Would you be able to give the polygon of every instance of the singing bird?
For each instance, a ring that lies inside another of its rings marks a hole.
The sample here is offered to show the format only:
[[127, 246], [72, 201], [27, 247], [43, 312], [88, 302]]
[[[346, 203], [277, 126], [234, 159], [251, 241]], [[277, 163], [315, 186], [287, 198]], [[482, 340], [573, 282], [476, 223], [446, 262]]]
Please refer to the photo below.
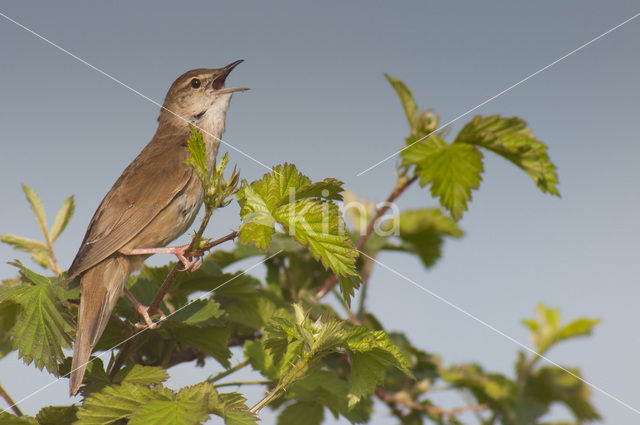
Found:
[[[70, 379], [70, 395], [76, 394], [81, 384], [92, 351], [103, 332], [130, 274], [140, 267], [149, 254], [157, 252], [175, 253], [187, 267], [192, 266], [185, 257], [187, 247], [162, 248], [186, 231], [192, 224], [202, 204], [203, 186], [192, 168], [184, 162], [189, 156], [187, 145], [191, 123], [200, 130], [205, 141], [208, 166], [211, 171], [225, 127], [225, 117], [233, 92], [247, 90], [246, 88], [225, 88], [225, 77], [243, 60], [238, 60], [222, 68], [191, 70], [178, 77], [169, 89], [158, 118], [158, 127], [153, 138], [125, 170], [104, 198], [91, 220], [80, 248], [68, 271], [68, 278], [80, 277], [81, 294]], [[136, 307], [150, 325], [146, 308], [138, 303]]]

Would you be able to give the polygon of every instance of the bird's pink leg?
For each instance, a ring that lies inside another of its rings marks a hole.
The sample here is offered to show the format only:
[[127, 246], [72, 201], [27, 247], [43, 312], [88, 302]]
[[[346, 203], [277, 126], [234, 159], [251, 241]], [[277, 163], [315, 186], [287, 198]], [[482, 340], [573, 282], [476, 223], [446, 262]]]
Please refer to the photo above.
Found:
[[200, 266], [199, 261], [201, 257], [197, 257], [194, 259], [190, 259], [194, 257], [188, 257], [185, 255], [189, 252], [190, 244], [180, 246], [172, 247], [146, 248], [139, 248], [127, 250], [121, 250], [122, 253], [126, 255], [143, 255], [163, 253], [175, 255], [184, 266], [186, 271], [196, 271]]
[[[123, 289], [125, 294], [129, 299], [133, 306], [136, 310], [143, 318], [147, 326], [136, 324], [136, 327], [141, 328], [145, 328], [154, 329], [158, 328], [158, 324], [153, 322], [148, 313], [148, 307], [140, 303], [127, 288]], [[164, 320], [166, 318], [162, 314], [160, 321]]]

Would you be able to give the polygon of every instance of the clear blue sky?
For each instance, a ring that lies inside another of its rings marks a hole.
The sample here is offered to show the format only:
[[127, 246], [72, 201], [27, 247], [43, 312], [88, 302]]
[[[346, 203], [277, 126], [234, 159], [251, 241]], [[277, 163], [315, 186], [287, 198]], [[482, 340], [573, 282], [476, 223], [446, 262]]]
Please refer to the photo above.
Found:
[[[408, 131], [399, 103], [382, 75], [384, 71], [408, 83], [422, 108], [434, 107], [447, 122], [640, 11], [635, 1], [488, 1], [445, 2], [301, 1], [253, 2], [107, 2], [96, 5], [79, 1], [45, 2], [4, 2], [0, 11], [160, 103], [170, 83], [187, 68], [221, 66], [241, 57], [247, 61], [233, 71], [228, 83], [251, 87], [252, 91], [235, 95], [228, 116], [225, 140], [269, 165], [290, 161], [313, 178], [337, 177], [358, 194], [373, 199], [384, 198], [392, 186], [394, 161], [389, 161], [360, 177], [355, 175], [400, 147]], [[504, 161], [487, 154], [484, 180], [461, 224], [467, 233], [463, 240], [447, 243], [442, 262], [427, 272], [417, 261], [389, 253], [380, 260], [520, 341], [530, 344], [519, 319], [531, 315], [538, 301], [560, 306], [567, 319], [586, 314], [604, 319], [593, 337], [576, 341], [550, 353], [553, 361], [581, 368], [586, 379], [639, 409], [638, 393], [640, 337], [638, 263], [640, 228], [636, 216], [640, 206], [639, 173], [640, 17], [477, 110], [479, 114], [517, 115], [527, 120], [537, 136], [549, 145], [551, 157], [559, 167], [561, 199], [541, 195], [526, 175]], [[0, 138], [2, 145], [0, 231], [38, 238], [38, 231], [19, 185], [24, 181], [40, 194], [51, 219], [64, 198], [74, 193], [78, 211], [56, 248], [63, 267], [70, 265], [93, 211], [117, 177], [154, 134], [158, 107], [0, 17]], [[489, 369], [510, 374], [518, 346], [378, 267], [370, 291], [370, 307], [390, 329], [405, 330], [418, 346], [443, 355], [447, 362], [479, 361]], [[52, 380], [10, 356], [0, 361], [0, 380], [17, 400]], [[638, 415], [598, 392], [594, 401], [608, 424], [640, 423]], [[23, 403], [24, 411], [34, 412], [43, 405], [67, 403], [65, 379]], [[203, 369], [172, 370], [175, 387], [194, 382], [219, 368], [213, 361]], [[220, 236], [239, 224], [235, 205], [217, 215], [210, 232]], [[403, 208], [433, 205], [426, 192], [413, 187], [399, 203]], [[231, 150], [244, 178], [253, 179], [266, 172], [259, 165]], [[11, 277], [16, 271], [3, 262], [22, 255], [0, 245], [0, 277]], [[375, 423], [395, 423], [381, 406]], [[562, 419], [568, 414], [560, 410], [553, 414]]]

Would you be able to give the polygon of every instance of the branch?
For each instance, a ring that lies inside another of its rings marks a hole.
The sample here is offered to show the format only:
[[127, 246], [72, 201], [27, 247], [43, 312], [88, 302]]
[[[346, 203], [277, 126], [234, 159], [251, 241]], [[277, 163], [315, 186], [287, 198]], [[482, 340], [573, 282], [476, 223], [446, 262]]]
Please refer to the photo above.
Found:
[[[485, 404], [469, 405], [447, 410], [438, 407], [419, 403], [405, 396], [403, 396], [397, 393], [390, 393], [385, 388], [378, 386], [375, 391], [376, 396], [382, 401], [390, 405], [398, 406], [399, 405], [406, 407], [412, 410], [422, 411], [435, 416], [447, 416], [451, 417], [456, 416], [467, 411], [474, 411], [486, 409], [489, 407]], [[392, 409], [395, 413], [397, 411], [397, 407]]]
[[[372, 233], [378, 220], [385, 214], [390, 207], [389, 205], [393, 202], [413, 183], [417, 180], [418, 176], [414, 176], [408, 179], [403, 177], [398, 183], [386, 200], [383, 206], [377, 209], [376, 213], [370, 221], [364, 233], [359, 238], [354, 247], [359, 251], [363, 248], [366, 242]], [[335, 286], [338, 281], [337, 275], [334, 275], [325, 282], [323, 286], [316, 295], [316, 300], [323, 298]]]
[[17, 416], [23, 416], [23, 414], [14, 401], [4, 389], [1, 384], [0, 387], [0, 397], [2, 397], [7, 403], [16, 415]]
[[[204, 217], [205, 219], [201, 227], [193, 238], [190, 248], [186, 255], [188, 257], [196, 257], [201, 256], [212, 248], [227, 241], [232, 240], [237, 237], [238, 232], [234, 231], [227, 235], [210, 242], [201, 248], [195, 249], [194, 246], [201, 237], [204, 230], [209, 221], [210, 215]], [[161, 301], [175, 279], [176, 275], [180, 270], [178, 269], [179, 263], [176, 263], [161, 285], [148, 308], [148, 314], [151, 315], [157, 311]]]
[[246, 360], [242, 362], [222, 372], [221, 372], [214, 376], [211, 376], [205, 380], [208, 381], [206, 382], [213, 383], [239, 370], [250, 364], [250, 360]]
[[219, 384], [215, 384], [214, 387], [217, 388], [232, 386], [254, 385], [267, 385], [271, 383], [272, 383], [272, 381], [266, 380], [263, 380], [259, 381], [244, 381], [228, 382]]

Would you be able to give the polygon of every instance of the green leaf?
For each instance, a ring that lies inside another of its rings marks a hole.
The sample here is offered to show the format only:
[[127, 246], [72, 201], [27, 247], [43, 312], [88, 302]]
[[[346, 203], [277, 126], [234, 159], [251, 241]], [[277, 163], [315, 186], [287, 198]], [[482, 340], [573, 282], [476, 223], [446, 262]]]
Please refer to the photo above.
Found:
[[484, 117], [478, 115], [463, 127], [456, 138], [454, 143], [463, 143], [480, 146], [498, 154], [515, 164], [523, 170], [531, 177], [542, 192], [561, 196], [556, 186], [559, 182], [555, 166], [551, 161], [547, 153], [547, 146], [536, 139], [527, 126], [526, 122], [517, 117], [507, 118], [496, 115]]
[[36, 419], [39, 425], [53, 425], [70, 424], [76, 421], [77, 406], [73, 405], [69, 406], [49, 406], [41, 409], [36, 416]]
[[0, 241], [11, 245], [14, 249], [30, 253], [34, 262], [46, 268], [49, 266], [49, 262], [48, 249], [47, 245], [43, 242], [22, 237], [10, 234], [0, 234]]
[[209, 180], [210, 171], [208, 168], [206, 157], [206, 147], [202, 135], [193, 125], [189, 124], [189, 126], [191, 133], [187, 141], [188, 145], [187, 148], [191, 156], [185, 161], [186, 164], [191, 166], [205, 187]]
[[99, 392], [92, 394], [85, 399], [77, 414], [78, 420], [74, 425], [93, 425], [110, 424], [120, 419], [127, 418], [137, 409], [155, 400], [172, 400], [172, 392], [165, 388], [154, 387], [153, 389], [137, 384], [125, 383], [121, 385], [114, 385], [106, 387]]
[[280, 360], [286, 351], [290, 341], [298, 337], [294, 322], [286, 317], [279, 317], [277, 316], [272, 318], [270, 322], [265, 326], [264, 333], [264, 345], [273, 355], [276, 362]]
[[447, 209], [455, 220], [461, 219], [464, 211], [468, 210], [467, 204], [471, 199], [471, 190], [478, 190], [483, 170], [482, 153], [474, 146], [461, 143], [448, 144], [442, 139], [434, 135], [412, 146], [401, 153], [404, 165], [416, 164], [416, 174], [420, 179], [419, 184], [424, 187], [429, 184], [432, 196], [439, 198], [440, 204]]
[[24, 287], [13, 300], [21, 306], [22, 310], [11, 333], [13, 337], [13, 344], [19, 351], [19, 355], [27, 365], [33, 361], [39, 369], [45, 367], [53, 374], [58, 374], [58, 365], [65, 357], [61, 348], [71, 348], [74, 330], [73, 320], [68, 310], [62, 305], [50, 280], [20, 265], [22, 275], [34, 285]]
[[326, 268], [330, 269], [339, 276], [358, 276], [354, 266], [357, 253], [345, 229], [336, 204], [309, 199], [305, 199], [294, 203], [282, 206], [274, 212], [274, 216], [297, 241], [308, 247], [315, 257], [320, 260]]
[[[528, 395], [544, 403], [560, 402], [566, 405], [572, 412], [578, 421], [591, 421], [601, 419], [600, 415], [590, 401], [591, 391], [589, 387], [583, 382], [574, 376], [556, 367], [540, 367], [531, 379], [527, 391]], [[570, 371], [575, 375], [580, 376], [578, 369], [574, 369]]]
[[[296, 240], [309, 248], [314, 257], [340, 277], [357, 276], [355, 261], [357, 254], [337, 207], [332, 201], [340, 196], [342, 183], [334, 179], [327, 179], [319, 183], [312, 184], [309, 178], [299, 173], [294, 165], [286, 164], [274, 168], [273, 174], [265, 174], [262, 179], [243, 186], [237, 195], [241, 210], [242, 224], [240, 230], [240, 241], [245, 244], [251, 243], [265, 250], [271, 243], [277, 222]], [[348, 291], [345, 297], [349, 298]]]
[[191, 302], [177, 311], [168, 318], [168, 320], [200, 327], [207, 326], [223, 326], [226, 322], [226, 313], [220, 308], [220, 304], [212, 300], [197, 299]]
[[[272, 211], [277, 207], [286, 203], [294, 202], [296, 192], [306, 186], [311, 185], [311, 180], [306, 176], [298, 172], [296, 165], [286, 163], [273, 167], [273, 172], [265, 174], [261, 180], [254, 181], [249, 185], [244, 185], [242, 189], [238, 192], [238, 200], [243, 211], [241, 211], [241, 218], [246, 214], [243, 208], [252, 208], [254, 203], [259, 203], [265, 211]], [[246, 199], [253, 194], [259, 198], [255, 199]]]
[[63, 205], [57, 213], [51, 228], [50, 235], [52, 242], [56, 240], [61, 233], [63, 232], [74, 213], [75, 209], [74, 197], [72, 195], [64, 201]]
[[2, 358], [14, 350], [10, 332], [15, 324], [20, 311], [20, 306], [12, 301], [4, 301], [0, 303], [0, 359]]
[[22, 237], [10, 234], [0, 234], [0, 241], [12, 245], [14, 249], [30, 253], [32, 258], [35, 263], [45, 268], [48, 268], [50, 264], [49, 253], [47, 245], [43, 242]]
[[[230, 367], [229, 359], [232, 353], [227, 346], [230, 331], [227, 327], [207, 326], [202, 327], [188, 326], [181, 326], [173, 325], [174, 335], [175, 339], [180, 342], [197, 348], [210, 355], [226, 368]], [[171, 325], [170, 322], [166, 322], [167, 328]]]
[[343, 182], [334, 178], [327, 178], [319, 182], [306, 184], [295, 191], [293, 201], [295, 201], [306, 198], [315, 198], [333, 200], [343, 200], [342, 194], [343, 190], [342, 186]]
[[314, 402], [327, 407], [336, 416], [339, 414], [347, 414], [350, 410], [347, 403], [349, 386], [347, 382], [329, 371], [317, 368], [312, 368], [302, 377], [293, 383], [287, 393], [287, 397], [298, 401], [309, 402]]
[[224, 418], [225, 425], [257, 425], [258, 418], [257, 415], [251, 412], [245, 403], [246, 399], [241, 395], [237, 393], [226, 393], [222, 394], [218, 394], [217, 398], [210, 401], [209, 407], [213, 413]]
[[539, 319], [526, 319], [521, 322], [531, 330], [531, 339], [535, 346], [538, 353], [543, 354], [558, 342], [568, 339], [583, 336], [590, 335], [596, 325], [600, 323], [600, 319], [580, 318], [575, 320], [564, 326], [560, 326], [562, 321], [559, 308], [552, 308], [547, 306], [543, 303], [539, 303], [536, 310]]
[[309, 425], [319, 425], [323, 422], [324, 416], [324, 410], [322, 405], [312, 402], [296, 402], [285, 407], [278, 416], [277, 425], [298, 425], [302, 424]]
[[385, 76], [396, 92], [402, 104], [411, 130], [411, 135], [416, 135], [418, 132], [419, 121], [418, 108], [411, 91], [401, 80], [391, 77], [385, 73]]
[[149, 402], [142, 406], [134, 412], [128, 424], [131, 425], [146, 425], [150, 424], [159, 425], [173, 425], [177, 424], [192, 425], [199, 425], [209, 417], [206, 400], [175, 400], [154, 400]]
[[442, 378], [457, 388], [465, 388], [472, 392], [479, 403], [488, 403], [493, 409], [500, 410], [510, 409], [515, 400], [516, 390], [515, 383], [508, 379], [503, 375], [495, 373], [485, 373], [480, 366], [473, 364], [463, 364], [465, 365], [453, 366], [446, 370], [441, 371]]
[[580, 318], [571, 322], [560, 329], [558, 333], [558, 340], [564, 340], [577, 337], [590, 335], [597, 324], [598, 325], [601, 321], [601, 319]]
[[[272, 380], [276, 380], [280, 378], [279, 374], [279, 370], [274, 359], [273, 351], [267, 351], [262, 341], [258, 340], [253, 340], [245, 342], [244, 351], [245, 356], [250, 362], [253, 369], [260, 372], [264, 376]], [[286, 350], [286, 345], [283, 349]]]
[[4, 425], [39, 425], [35, 418], [24, 416], [19, 417], [11, 414], [7, 412], [0, 412], [0, 423]]
[[[406, 243], [399, 248], [401, 249], [417, 253], [420, 257], [425, 267], [432, 267], [441, 255], [441, 247], [445, 236], [456, 238], [462, 237], [464, 233], [450, 217], [446, 215], [438, 208], [428, 208], [420, 210], [406, 210], [401, 213], [398, 218], [399, 226], [399, 236]], [[399, 249], [394, 246], [393, 249]]]
[[49, 236], [46, 215], [44, 207], [39, 197], [34, 190], [22, 183], [22, 188], [33, 211], [35, 215], [40, 228], [45, 238], [48, 242], [52, 241]]
[[383, 383], [387, 371], [392, 365], [412, 377], [407, 360], [397, 347], [390, 342], [387, 334], [383, 331], [372, 331], [363, 327], [354, 327], [349, 330], [349, 335], [346, 346], [351, 365], [349, 405], [351, 406], [357, 402], [363, 397], [372, 394], [376, 385]]
[[169, 376], [165, 369], [161, 367], [144, 366], [139, 364], [135, 364], [122, 369], [115, 375], [114, 380], [115, 383], [127, 383], [149, 385], [164, 382]]

